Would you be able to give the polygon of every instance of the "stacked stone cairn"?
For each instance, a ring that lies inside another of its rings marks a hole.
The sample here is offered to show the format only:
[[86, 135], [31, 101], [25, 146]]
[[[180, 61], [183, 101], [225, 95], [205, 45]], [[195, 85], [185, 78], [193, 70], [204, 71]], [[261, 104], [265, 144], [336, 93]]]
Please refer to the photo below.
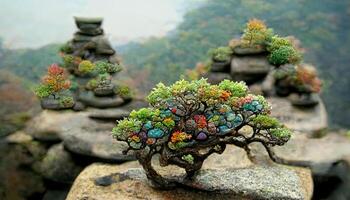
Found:
[[[63, 60], [63, 64], [54, 64], [48, 67], [47, 75], [45, 75], [35, 91], [41, 102], [41, 106], [44, 110], [31, 120], [24, 129], [11, 135], [4, 140], [3, 151], [12, 153], [2, 155], [1, 161], [8, 170], [0, 171], [0, 177], [4, 180], [0, 185], [0, 199], [12, 199], [16, 200], [29, 199], [64, 200], [73, 182], [83, 168], [94, 162], [122, 163], [136, 158], [132, 155], [123, 155], [122, 152], [127, 145], [113, 140], [110, 134], [115, 121], [129, 115], [130, 111], [146, 105], [143, 100], [133, 100], [132, 95], [129, 88], [115, 82], [114, 77], [122, 68], [115, 52], [103, 34], [101, 18], [84, 18], [76, 17], [75, 21], [79, 29], [75, 34], [73, 39], [65, 44], [61, 49], [61, 53]], [[16, 180], [22, 180], [18, 184]]]
[[[299, 41], [293, 37], [282, 37], [273, 34], [272, 29], [267, 28], [262, 20], [254, 19], [248, 22], [241, 38], [231, 40], [227, 46], [217, 48], [209, 51], [210, 59], [207, 63], [209, 71], [204, 76], [212, 83], [217, 83], [225, 79], [246, 82], [253, 93], [263, 95], [270, 98], [272, 103], [278, 108], [284, 108], [274, 111], [275, 116], [296, 130], [301, 131], [305, 129], [309, 132], [317, 133], [323, 130], [327, 127], [327, 115], [319, 94], [321, 87], [321, 82], [317, 75], [317, 71], [312, 65], [303, 63], [300, 45]], [[300, 126], [300, 121], [305, 121], [305, 124]], [[313, 127], [308, 124], [315, 123]], [[289, 113], [293, 113], [291, 118]], [[290, 102], [289, 105], [286, 101]]]
[[[76, 24], [79, 30], [74, 34], [74, 38], [63, 46], [62, 46], [61, 50], [63, 61], [63, 66], [71, 73], [73, 83], [76, 83], [74, 88], [77, 102], [73, 108], [75, 110], [82, 110], [88, 107], [97, 108], [94, 111], [96, 117], [116, 119], [120, 118], [120, 109], [114, 109], [123, 106], [132, 101], [132, 95], [130, 89], [126, 86], [117, 83], [114, 79], [115, 75], [123, 69], [114, 49], [112, 48], [101, 27], [103, 19], [101, 18], [95, 18], [75, 17]], [[113, 112], [118, 114], [113, 117]]]

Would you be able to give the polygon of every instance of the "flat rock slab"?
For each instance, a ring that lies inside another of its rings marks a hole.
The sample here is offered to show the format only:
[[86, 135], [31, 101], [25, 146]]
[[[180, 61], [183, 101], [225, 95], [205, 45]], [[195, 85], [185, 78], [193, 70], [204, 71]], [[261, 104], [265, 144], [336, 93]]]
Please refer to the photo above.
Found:
[[82, 123], [82, 118], [84, 118], [84, 113], [77, 113], [70, 111], [56, 111], [44, 110], [40, 113], [30, 121], [24, 131], [34, 138], [41, 141], [61, 141], [59, 134], [64, 132], [72, 127], [77, 126]]
[[[204, 199], [202, 200], [216, 199], [310, 199], [312, 190], [312, 180], [309, 170], [302, 168], [296, 168], [277, 166], [264, 167], [262, 166], [256, 166], [240, 169], [231, 169], [227, 168], [221, 169], [204, 169], [195, 177], [193, 181], [183, 182], [183, 186], [170, 190], [158, 190], [150, 187], [142, 168], [140, 168], [137, 162], [132, 162], [121, 165], [93, 164], [87, 167], [78, 177], [75, 181], [68, 195], [67, 200], [75, 200], [92, 199], [97, 200], [112, 199], [116, 200], [121, 199], [194, 199]], [[173, 171], [167, 171], [170, 177]], [[174, 176], [173, 179], [179, 179]]]
[[95, 96], [93, 92], [89, 91], [90, 92], [85, 92], [80, 94], [78, 99], [88, 106], [100, 108], [107, 108], [114, 107], [118, 107], [124, 104], [125, 103], [123, 99], [122, 98], [117, 96], [105, 97], [99, 97]]
[[218, 84], [225, 79], [231, 80], [231, 77], [229, 73], [219, 72], [209, 72], [203, 76], [208, 79], [208, 82], [212, 84]]
[[265, 55], [260, 56], [256, 55], [257, 56], [241, 57], [233, 57], [232, 61], [231, 62], [231, 77], [236, 81], [244, 81], [250, 84], [260, 81], [262, 81], [266, 76], [270, 70], [274, 68], [268, 61]]
[[299, 131], [307, 134], [310, 136], [317, 134], [324, 130], [328, 127], [327, 118], [327, 112], [321, 99], [319, 104], [314, 107], [310, 108], [302, 108], [293, 106], [289, 100], [286, 98], [271, 97], [266, 100], [271, 103], [272, 107], [271, 115], [277, 118], [284, 124], [289, 128], [295, 131]]
[[120, 162], [135, 159], [133, 155], [126, 155], [122, 154], [123, 150], [127, 149], [127, 144], [123, 142], [116, 141], [111, 135], [111, 131], [115, 123], [108, 123], [98, 122], [88, 118], [87, 122], [78, 126], [74, 127], [68, 131], [62, 134], [63, 143], [66, 149], [74, 153], [87, 156], [94, 157], [107, 161], [114, 162]]
[[29, 123], [29, 126], [25, 132], [29, 133], [34, 139], [45, 141], [63, 141], [65, 148], [76, 154], [93, 157], [103, 160], [115, 162], [121, 162], [134, 159], [133, 155], [123, 155], [122, 152], [126, 147], [126, 143], [116, 141], [111, 134], [112, 129], [115, 124], [114, 122], [109, 122], [97, 121], [89, 117], [90, 113], [86, 111], [80, 112], [66, 111], [62, 112], [50, 111], [46, 110], [42, 112]]
[[111, 120], [118, 120], [128, 116], [130, 112], [130, 111], [120, 108], [99, 109], [96, 108], [90, 108], [86, 111], [89, 112], [89, 117], [94, 119]]
[[277, 156], [287, 160], [294, 161], [304, 162], [310, 167], [314, 174], [323, 175], [329, 172], [331, 168], [345, 157], [350, 155], [350, 139], [346, 137], [335, 133], [331, 133], [321, 138], [309, 138], [304, 134], [294, 134], [291, 140], [283, 146], [279, 146], [274, 148], [274, 150]]

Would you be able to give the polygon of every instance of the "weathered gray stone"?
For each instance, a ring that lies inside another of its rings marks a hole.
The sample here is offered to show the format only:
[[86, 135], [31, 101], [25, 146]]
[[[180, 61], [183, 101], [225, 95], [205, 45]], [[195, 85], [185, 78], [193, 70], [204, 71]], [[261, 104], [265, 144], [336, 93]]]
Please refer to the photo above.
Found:
[[63, 145], [61, 144], [56, 144], [51, 147], [48, 151], [43, 159], [39, 164], [38, 166], [38, 170], [43, 177], [52, 181], [58, 182], [61, 183], [73, 183], [74, 180], [78, 175], [83, 168], [75, 163], [70, 153], [64, 150]]
[[92, 37], [92, 36], [80, 34], [81, 33], [75, 33], [73, 39], [73, 41], [78, 42], [87, 42], [91, 41]]
[[72, 109], [75, 111], [81, 111], [85, 110], [86, 106], [81, 102], [78, 101], [78, 103], [77, 101]]
[[47, 110], [44, 110], [30, 121], [24, 131], [33, 137], [38, 140], [45, 141], [58, 141], [60, 140], [59, 133], [61, 133], [68, 129], [71, 125], [72, 126], [76, 125], [75, 120], [70, 120], [74, 117], [81, 116], [80, 114], [77, 114], [71, 111], [64, 111], [59, 112]]
[[[75, 181], [68, 195], [67, 200], [86, 199], [187, 199], [310, 199], [312, 190], [312, 181], [309, 170], [300, 168], [296, 168], [277, 166], [266, 167], [260, 166], [256, 166], [240, 169], [217, 168], [201, 170], [199, 174], [191, 181], [181, 182], [184, 186], [165, 191], [155, 189], [149, 186], [147, 179], [142, 168], [139, 167], [137, 161], [120, 165], [92, 164], [83, 171]], [[171, 177], [176, 171], [172, 170], [163, 171]], [[181, 176], [173, 176], [172, 178], [179, 180]]]
[[233, 48], [233, 50], [234, 54], [239, 55], [254, 55], [267, 53], [267, 50], [265, 48], [249, 47], [243, 47], [240, 45], [239, 45]]
[[338, 134], [331, 133], [321, 138], [308, 138], [306, 134], [299, 133], [295, 133], [290, 141], [283, 146], [279, 146], [274, 148], [274, 150], [278, 157], [282, 158], [286, 160], [293, 161], [302, 162], [309, 166], [314, 174], [320, 175], [324, 175], [328, 173], [335, 163], [339, 162], [345, 156], [350, 155], [350, 139]]
[[22, 144], [27, 143], [33, 141], [33, 140], [32, 136], [31, 136], [23, 131], [18, 131], [6, 137], [5, 140], [7, 143], [14, 144]]
[[78, 126], [73, 127], [62, 135], [63, 142], [66, 149], [76, 154], [93, 157], [103, 160], [114, 162], [121, 162], [134, 159], [134, 155], [125, 155], [121, 152], [127, 148], [126, 143], [120, 142], [112, 138], [111, 131], [115, 123], [100, 123], [88, 118], [87, 121]]
[[92, 118], [96, 119], [113, 120], [118, 120], [128, 116], [130, 112], [131, 111], [126, 110], [122, 108], [115, 108], [101, 109], [91, 108], [86, 111], [89, 112], [89, 117]]
[[21, 200], [28, 199], [36, 194], [39, 194], [45, 192], [44, 182], [41, 176], [36, 172], [32, 170], [31, 166], [39, 161], [45, 153], [45, 149], [43, 145], [35, 141], [22, 140], [23, 138], [19, 140], [11, 140], [14, 138], [7, 140], [8, 139], [0, 140], [0, 199], [5, 200]]
[[99, 35], [103, 34], [103, 30], [100, 28], [102, 24], [103, 20], [103, 18], [94, 17], [96, 18], [89, 17], [74, 17], [75, 19], [76, 24], [80, 31], [78, 31], [82, 34], [91, 35]]
[[261, 56], [257, 56], [241, 57], [233, 57], [231, 64], [231, 75], [233, 80], [240, 81], [244, 81], [248, 83], [249, 84], [261, 81], [265, 78], [268, 73], [273, 67], [268, 61], [265, 55]]
[[64, 188], [62, 189], [50, 189], [46, 191], [42, 199], [43, 200], [65, 200], [67, 196], [69, 189], [70, 188]]
[[43, 109], [56, 110], [68, 109], [73, 107], [74, 106], [74, 102], [72, 102], [69, 104], [63, 105], [58, 99], [48, 98], [43, 98], [45, 99], [41, 99], [41, 106]]
[[213, 84], [217, 84], [221, 82], [222, 80], [226, 79], [231, 80], [231, 77], [229, 73], [217, 72], [209, 72], [203, 76], [206, 78], [207, 78], [209, 83]]
[[310, 94], [299, 94], [301, 95], [293, 94], [289, 95], [288, 99], [290, 99], [292, 105], [300, 107], [312, 107], [316, 106], [319, 102], [320, 98], [318, 94], [312, 93]]
[[98, 87], [94, 89], [94, 94], [97, 96], [113, 96], [114, 94], [114, 85], [112, 84], [108, 84], [110, 85], [101, 86], [103, 87]]
[[88, 106], [100, 108], [104, 108], [117, 107], [122, 105], [123, 103], [124, 105], [124, 100], [121, 98], [117, 96], [113, 96], [109, 97], [110, 96], [104, 97], [96, 97], [92, 91], [87, 91], [89, 92], [84, 92], [79, 95], [79, 100], [81, 101]]
[[267, 99], [271, 103], [272, 107], [271, 115], [277, 118], [284, 124], [289, 128], [295, 131], [299, 131], [309, 135], [309, 136], [313, 136], [318, 134], [323, 131], [328, 127], [327, 117], [327, 113], [325, 109], [324, 105], [321, 100], [319, 104], [314, 107], [308, 108], [300, 108], [293, 106], [289, 100], [285, 98], [272, 97]]
[[230, 67], [231, 59], [228, 60], [224, 62], [212, 61], [212, 62], [211, 66], [210, 71], [215, 72], [228, 72], [230, 71]]
[[95, 43], [96, 45], [96, 54], [108, 55], [112, 55], [116, 53], [115, 52], [107, 39], [108, 38], [106, 38], [102, 36], [97, 36], [99, 37], [94, 37], [91, 41]]

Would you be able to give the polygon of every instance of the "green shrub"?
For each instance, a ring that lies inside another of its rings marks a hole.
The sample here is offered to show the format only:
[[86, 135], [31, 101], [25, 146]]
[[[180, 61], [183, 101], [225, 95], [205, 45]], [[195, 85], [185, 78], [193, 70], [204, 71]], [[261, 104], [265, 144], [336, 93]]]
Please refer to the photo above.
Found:
[[128, 86], [124, 85], [118, 85], [120, 86], [116, 87], [116, 94], [117, 94], [123, 98], [127, 98], [125, 99], [131, 98], [135, 95], [133, 93]]
[[287, 46], [292, 47], [292, 45], [291, 41], [286, 38], [280, 37], [276, 35], [272, 37], [271, 41], [267, 47], [267, 50], [270, 52], [272, 52], [282, 47], [283, 46]]
[[214, 61], [224, 62], [229, 60], [231, 57], [231, 56], [233, 53], [232, 49], [229, 47], [218, 47], [220, 48], [213, 49], [209, 51], [210, 56], [211, 56]]
[[50, 96], [52, 93], [53, 95], [53, 92], [51, 88], [47, 85], [38, 85], [35, 89], [34, 91], [36, 95], [40, 98], [44, 98]]
[[59, 51], [63, 53], [69, 54], [73, 52], [73, 50], [71, 46], [70, 46], [68, 42], [64, 44], [60, 47]]
[[91, 90], [95, 90], [93, 89], [97, 88], [98, 84], [98, 79], [97, 81], [94, 77], [94, 79], [89, 80], [86, 86], [86, 89]]
[[118, 64], [114, 64], [103, 61], [98, 61], [94, 63], [95, 65], [95, 67], [98, 73], [114, 73], [118, 72], [122, 70], [122, 66]]
[[95, 67], [93, 63], [92, 62], [88, 60], [85, 60], [81, 62], [78, 67], [79, 72], [84, 73], [84, 74], [89, 73], [93, 71]]
[[60, 97], [59, 101], [60, 105], [65, 107], [69, 106], [73, 106], [74, 105], [74, 101], [73, 97], [69, 96], [63, 96], [61, 97]]
[[300, 62], [301, 60], [301, 54], [294, 48], [290, 46], [283, 46], [279, 48], [271, 52], [271, 53], [268, 58], [270, 63], [277, 66], [285, 64], [296, 64]]
[[70, 55], [63, 55], [62, 60], [63, 58], [63, 66], [67, 68], [68, 67], [72, 66], [74, 63], [74, 56]]
[[251, 19], [246, 25], [244, 32], [241, 38], [242, 40], [242, 45], [247, 47], [256, 46], [263, 46], [270, 42], [272, 37], [273, 31], [272, 29], [267, 28], [267, 27], [264, 22], [258, 19]]

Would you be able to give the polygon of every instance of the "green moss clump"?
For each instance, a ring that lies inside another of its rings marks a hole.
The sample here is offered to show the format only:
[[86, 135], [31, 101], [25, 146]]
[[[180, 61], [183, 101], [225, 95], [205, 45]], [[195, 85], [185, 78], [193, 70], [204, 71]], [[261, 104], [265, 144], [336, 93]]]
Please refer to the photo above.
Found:
[[40, 98], [44, 98], [50, 96], [52, 93], [53, 95], [52, 88], [51, 90], [50, 86], [46, 85], [38, 85], [40, 86], [36, 87], [34, 91], [36, 95]]
[[97, 88], [98, 84], [98, 80], [94, 79], [91, 79], [91, 81], [90, 79], [86, 85], [86, 89], [91, 90], [95, 90], [93, 89]]
[[229, 47], [219, 47], [215, 49], [211, 49], [209, 52], [210, 57], [211, 56], [214, 61], [225, 62], [229, 60], [230, 60], [231, 56], [233, 53], [232, 49]]
[[276, 35], [277, 36], [273, 36], [271, 41], [267, 47], [267, 50], [270, 52], [272, 52], [282, 47], [283, 46], [287, 46], [291, 47], [293, 46], [291, 42], [291, 41], [286, 38], [280, 37]]
[[130, 89], [128, 86], [124, 85], [118, 85], [118, 87], [116, 87], [116, 91], [115, 91], [117, 95], [121, 96], [124, 99], [131, 99], [134, 95], [134, 94]]
[[61, 58], [63, 59], [63, 66], [67, 68], [68, 67], [72, 66], [74, 64], [74, 60], [75, 60], [74, 56], [70, 55], [65, 55]]
[[59, 102], [61, 106], [65, 107], [69, 106], [73, 106], [74, 105], [74, 101], [73, 97], [69, 96], [62, 96], [61, 98], [60, 96]]
[[252, 122], [258, 126], [260, 128], [268, 129], [271, 128], [276, 128], [280, 127], [280, 125], [279, 121], [275, 118], [265, 115], [257, 115], [256, 117], [252, 119]]
[[180, 158], [190, 164], [194, 164], [194, 157], [190, 154], [186, 154], [188, 155], [184, 155]]
[[95, 67], [98, 73], [114, 73], [118, 72], [122, 70], [122, 66], [118, 64], [114, 64], [103, 61], [98, 61], [94, 63], [95, 65]]
[[277, 129], [273, 129], [270, 131], [271, 135], [272, 135], [278, 138], [290, 138], [292, 133], [291, 130], [290, 130], [286, 128], [275, 128]]
[[290, 46], [282, 46], [276, 50], [272, 51], [268, 58], [270, 63], [274, 64], [275, 65], [281, 65], [290, 63], [291, 64], [296, 64], [300, 62], [301, 60], [301, 54], [294, 48]]
[[72, 47], [68, 44], [70, 43], [66, 43], [64, 44], [60, 47], [59, 51], [63, 53], [68, 54], [72, 53], [73, 51]]
[[85, 60], [81, 62], [78, 67], [79, 72], [83, 73], [86, 74], [84, 73], [89, 73], [93, 71], [95, 67], [93, 63], [92, 62], [88, 60]]

